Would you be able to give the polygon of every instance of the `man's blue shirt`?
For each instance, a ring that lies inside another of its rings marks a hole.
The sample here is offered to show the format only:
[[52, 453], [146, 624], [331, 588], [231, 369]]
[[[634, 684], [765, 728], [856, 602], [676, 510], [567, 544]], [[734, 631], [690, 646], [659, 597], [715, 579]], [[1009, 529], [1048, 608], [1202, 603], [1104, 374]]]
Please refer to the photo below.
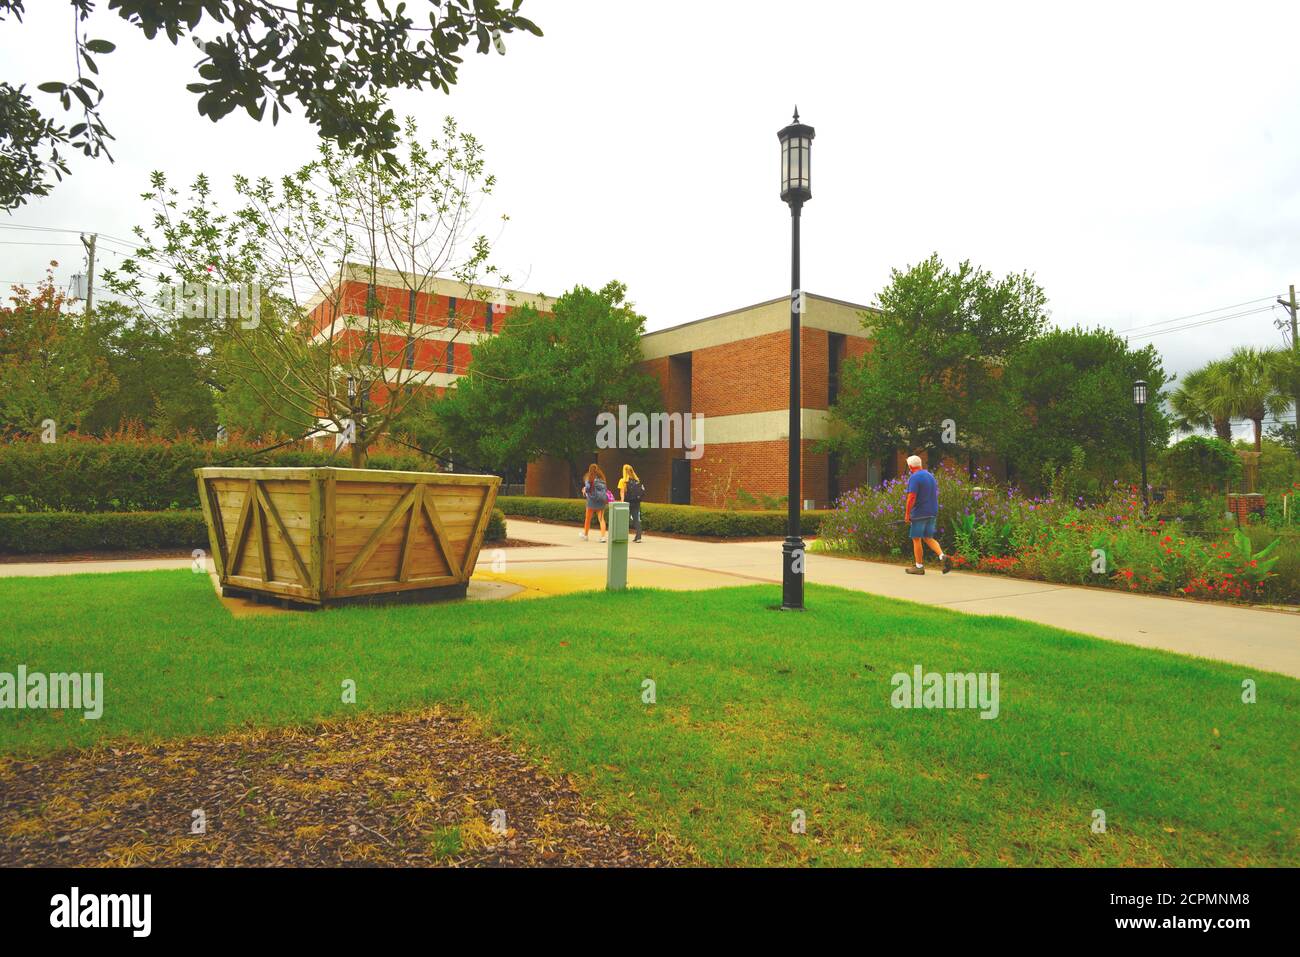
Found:
[[921, 518], [937, 517], [937, 482], [933, 474], [923, 468], [912, 473], [908, 481], [906, 489], [908, 493], [915, 493], [916, 497], [911, 513], [912, 519]]

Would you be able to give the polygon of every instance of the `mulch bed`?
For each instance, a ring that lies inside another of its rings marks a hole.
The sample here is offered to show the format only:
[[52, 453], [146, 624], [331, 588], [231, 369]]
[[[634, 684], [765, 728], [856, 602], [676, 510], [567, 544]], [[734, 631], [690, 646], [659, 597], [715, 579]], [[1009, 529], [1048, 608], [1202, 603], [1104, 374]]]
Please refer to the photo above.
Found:
[[[242, 731], [213, 738], [66, 751], [32, 760], [0, 757], [0, 866], [655, 866], [669, 863], [665, 853], [633, 829], [605, 821], [568, 780], [546, 771], [480, 731], [472, 719], [438, 709], [359, 718], [302, 728]], [[192, 834], [195, 809], [205, 812], [206, 833]]]

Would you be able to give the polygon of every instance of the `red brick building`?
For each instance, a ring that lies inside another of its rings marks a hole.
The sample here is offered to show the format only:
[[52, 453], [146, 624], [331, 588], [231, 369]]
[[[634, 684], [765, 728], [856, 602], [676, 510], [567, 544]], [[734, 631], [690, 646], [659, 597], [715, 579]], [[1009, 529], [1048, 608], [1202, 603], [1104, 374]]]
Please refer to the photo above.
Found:
[[549, 297], [442, 279], [417, 280], [397, 271], [352, 265], [341, 271], [329, 296], [320, 293], [306, 304], [313, 341], [322, 342], [332, 338], [344, 353], [361, 347], [365, 328], [373, 321], [379, 329], [378, 343], [372, 347], [373, 366], [379, 373], [368, 397], [372, 403], [382, 404], [387, 388], [431, 388], [439, 396], [469, 368], [475, 346], [486, 337], [500, 333], [516, 309], [529, 304], [542, 313], [550, 313], [555, 301]]
[[[606, 449], [596, 459], [613, 483], [625, 462], [632, 464], [646, 485], [648, 500], [712, 506], [747, 498], [771, 504], [787, 492], [789, 298], [783, 297], [643, 335], [643, 366], [660, 384], [666, 412], [703, 418], [699, 448]], [[504, 329], [512, 312], [526, 303], [545, 313], [555, 306], [551, 297], [433, 279], [414, 291], [404, 274], [380, 269], [374, 275], [372, 315], [379, 318], [383, 332], [375, 359], [385, 385], [372, 386], [370, 401], [381, 403], [386, 388], [433, 388], [439, 395], [468, 370], [476, 344]], [[806, 293], [801, 322], [802, 499], [824, 508], [850, 487], [881, 479], [881, 463], [847, 463], [813, 448], [835, 428], [829, 412], [838, 384], [838, 371], [846, 359], [862, 355], [871, 347], [862, 320], [868, 306]], [[372, 295], [369, 270], [353, 267], [340, 278], [338, 295], [309, 304], [313, 334], [319, 342], [332, 335], [345, 348], [358, 348]], [[576, 495], [572, 476], [586, 469], [587, 462], [569, 463], [545, 458], [527, 465], [526, 494], [563, 497]], [[885, 474], [897, 474], [903, 453], [896, 462], [885, 463]]]
[[[598, 462], [613, 482], [625, 461], [631, 463], [645, 483], [649, 501], [715, 506], [739, 498], [742, 492], [756, 499], [776, 499], [787, 493], [790, 314], [789, 297], [784, 297], [646, 334], [641, 341], [645, 367], [660, 383], [667, 411], [704, 416], [701, 455], [691, 461], [685, 449], [607, 450], [599, 453]], [[845, 359], [863, 355], [870, 347], [862, 317], [868, 306], [806, 293], [801, 320], [801, 377], [802, 499], [824, 508], [850, 487], [879, 479], [880, 468], [863, 463], [844, 463], [812, 448], [834, 428], [829, 411], [838, 383], [838, 371]], [[568, 463], [544, 460], [529, 465], [527, 481], [528, 495], [574, 496]]]

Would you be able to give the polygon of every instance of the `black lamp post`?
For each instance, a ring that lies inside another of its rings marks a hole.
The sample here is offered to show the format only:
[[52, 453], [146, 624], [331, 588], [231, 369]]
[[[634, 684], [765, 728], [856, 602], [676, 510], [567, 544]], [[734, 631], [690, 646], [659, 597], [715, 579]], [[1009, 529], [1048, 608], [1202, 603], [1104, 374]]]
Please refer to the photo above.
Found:
[[804, 606], [804, 579], [805, 545], [801, 537], [800, 518], [801, 494], [801, 390], [800, 367], [800, 315], [803, 299], [800, 283], [800, 217], [803, 204], [811, 198], [810, 159], [814, 128], [800, 123], [796, 106], [792, 123], [778, 132], [781, 145], [781, 198], [790, 206], [792, 227], [792, 249], [790, 335], [790, 373], [788, 475], [788, 533], [783, 545], [783, 610], [802, 610]]
[[1139, 431], [1139, 450], [1141, 469], [1142, 496], [1144, 513], [1149, 505], [1145, 437], [1145, 409], [1147, 402], [1147, 382], [1143, 380], [1138, 380], [1133, 383], [1132, 390], [1133, 400], [1138, 409]]

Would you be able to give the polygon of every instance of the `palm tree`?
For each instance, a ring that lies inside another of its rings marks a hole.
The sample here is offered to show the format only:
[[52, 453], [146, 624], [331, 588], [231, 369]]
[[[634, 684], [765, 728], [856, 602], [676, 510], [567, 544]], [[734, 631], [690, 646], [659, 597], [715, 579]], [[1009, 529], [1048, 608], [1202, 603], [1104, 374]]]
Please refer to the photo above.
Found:
[[1225, 360], [1215, 360], [1203, 367], [1183, 376], [1179, 385], [1169, 396], [1169, 404], [1176, 418], [1175, 425], [1181, 432], [1190, 432], [1203, 428], [1212, 428], [1217, 437], [1227, 443], [1231, 444], [1231, 405], [1222, 391], [1216, 389], [1215, 384]]
[[1238, 347], [1219, 366], [1211, 377], [1211, 390], [1235, 416], [1250, 420], [1254, 427], [1255, 452], [1262, 451], [1262, 422], [1266, 415], [1281, 413], [1290, 407], [1290, 398], [1284, 394], [1281, 387], [1286, 377], [1284, 358], [1278, 350], [1261, 350], [1250, 347]]

